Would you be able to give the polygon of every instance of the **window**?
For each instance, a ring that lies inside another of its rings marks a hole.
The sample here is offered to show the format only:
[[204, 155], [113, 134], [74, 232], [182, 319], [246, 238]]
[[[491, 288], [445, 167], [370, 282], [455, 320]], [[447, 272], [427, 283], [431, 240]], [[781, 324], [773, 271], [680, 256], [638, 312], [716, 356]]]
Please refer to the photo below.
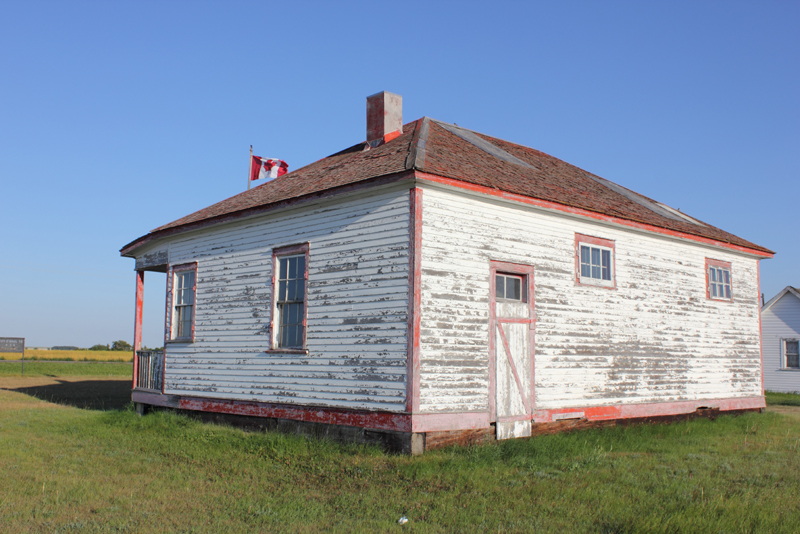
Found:
[[579, 284], [592, 285], [609, 288], [615, 288], [615, 241], [594, 237], [576, 234], [576, 280]]
[[795, 339], [787, 339], [783, 340], [784, 358], [784, 369], [800, 369], [800, 342]]
[[307, 306], [307, 288], [308, 244], [278, 248], [273, 252], [275, 272], [274, 285], [273, 333], [272, 348], [280, 350], [303, 350], [305, 346], [306, 312]]
[[731, 263], [706, 258], [706, 267], [707, 298], [715, 300], [723, 300], [732, 301], [732, 288]]
[[196, 276], [197, 264], [189, 264], [172, 267], [171, 292], [171, 300], [172, 304], [170, 332], [169, 339], [175, 341], [192, 341], [194, 336], [195, 299], [196, 291]]
[[497, 273], [495, 278], [496, 288], [495, 295], [496, 299], [500, 299], [518, 301], [523, 303], [527, 301], [526, 289], [523, 277], [515, 275], [501, 274]]

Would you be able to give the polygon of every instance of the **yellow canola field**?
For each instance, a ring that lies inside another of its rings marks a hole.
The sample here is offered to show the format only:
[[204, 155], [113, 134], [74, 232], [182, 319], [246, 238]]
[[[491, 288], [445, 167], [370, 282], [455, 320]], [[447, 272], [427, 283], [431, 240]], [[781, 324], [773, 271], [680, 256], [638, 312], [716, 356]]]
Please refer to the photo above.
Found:
[[[25, 349], [25, 359], [38, 360], [87, 361], [104, 361], [133, 362], [133, 352], [115, 351], [66, 350], [47, 350]], [[0, 353], [0, 359], [9, 360], [16, 360], [21, 359], [22, 354], [16, 353]]]

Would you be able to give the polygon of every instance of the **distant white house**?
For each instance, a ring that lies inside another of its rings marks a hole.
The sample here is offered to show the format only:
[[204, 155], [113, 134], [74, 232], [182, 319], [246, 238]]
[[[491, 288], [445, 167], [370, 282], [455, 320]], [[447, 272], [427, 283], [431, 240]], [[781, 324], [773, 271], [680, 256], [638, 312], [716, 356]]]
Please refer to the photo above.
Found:
[[763, 359], [764, 386], [766, 390], [780, 392], [800, 392], [800, 290], [791, 286], [787, 286], [763, 306], [761, 311], [762, 327]]

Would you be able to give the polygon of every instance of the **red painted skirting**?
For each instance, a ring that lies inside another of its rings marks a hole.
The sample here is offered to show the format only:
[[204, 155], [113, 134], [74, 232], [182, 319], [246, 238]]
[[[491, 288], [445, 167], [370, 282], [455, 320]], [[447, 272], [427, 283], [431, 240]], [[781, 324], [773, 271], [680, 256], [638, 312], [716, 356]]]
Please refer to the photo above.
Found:
[[[381, 412], [310, 406], [298, 406], [171, 395], [161, 395], [153, 391], [133, 390], [132, 401], [144, 404], [188, 410], [271, 418], [350, 426], [379, 430], [406, 432], [428, 432], [490, 428], [490, 412], [416, 414]], [[546, 423], [563, 419], [580, 418], [592, 421], [667, 416], [693, 413], [700, 408], [717, 408], [722, 412], [734, 410], [752, 410], [766, 407], [764, 396], [752, 397], [716, 399], [606, 406], [592, 406], [569, 408], [533, 410], [534, 423]]]
[[414, 414], [412, 417], [412, 432], [424, 432], [475, 429], [489, 428], [490, 424], [489, 412], [473, 412], [469, 413], [422, 414]]
[[179, 409], [234, 414], [239, 415], [293, 420], [385, 430], [409, 432], [411, 428], [410, 415], [384, 412], [349, 410], [322, 407], [296, 406], [241, 401], [208, 399], [188, 397], [180, 397], [178, 405]]
[[766, 406], [764, 396], [755, 397], [680, 401], [674, 402], [603, 406], [542, 410], [535, 410], [533, 422], [550, 422], [554, 420], [553, 416], [559, 415], [565, 418], [571, 414], [575, 414], [576, 418], [583, 417], [589, 420], [605, 420], [663, 416], [692, 413], [699, 408], [717, 408], [721, 411], [764, 408]]

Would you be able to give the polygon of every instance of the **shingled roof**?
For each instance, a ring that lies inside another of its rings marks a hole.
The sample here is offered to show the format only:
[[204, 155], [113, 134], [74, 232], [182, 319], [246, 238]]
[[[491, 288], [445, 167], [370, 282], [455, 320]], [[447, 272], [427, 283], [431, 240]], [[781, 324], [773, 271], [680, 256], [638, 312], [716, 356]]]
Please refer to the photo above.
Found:
[[748, 249], [761, 255], [772, 256], [772, 251], [705, 223], [540, 151], [481, 134], [453, 125], [425, 117], [404, 125], [402, 134], [392, 140], [373, 148], [366, 141], [155, 229], [121, 249], [122, 255], [128, 255], [140, 245], [159, 237], [275, 207], [287, 202], [355, 184], [417, 171], [572, 208]]

